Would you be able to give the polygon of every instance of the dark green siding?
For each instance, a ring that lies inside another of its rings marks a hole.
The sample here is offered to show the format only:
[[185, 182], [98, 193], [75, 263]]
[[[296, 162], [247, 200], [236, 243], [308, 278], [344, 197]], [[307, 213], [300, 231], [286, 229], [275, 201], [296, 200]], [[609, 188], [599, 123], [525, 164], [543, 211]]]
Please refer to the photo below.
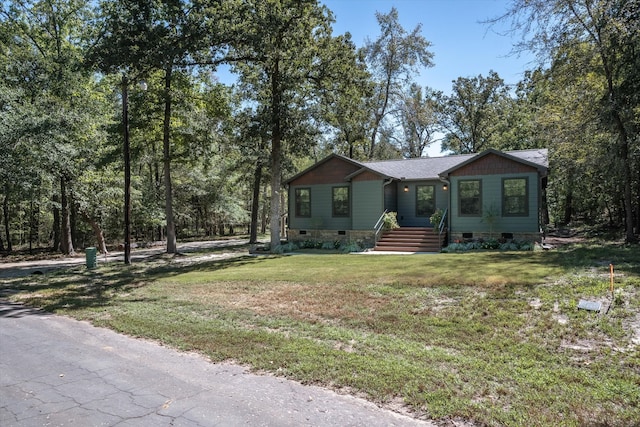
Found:
[[[450, 219], [451, 231], [458, 233], [471, 232], [491, 232], [488, 222], [480, 216], [459, 216], [458, 184], [459, 180], [480, 180], [482, 188], [482, 205], [483, 213], [490, 209], [496, 212], [498, 216], [493, 226], [493, 233], [498, 237], [503, 233], [534, 233], [539, 231], [539, 221], [538, 217], [539, 203], [539, 182], [537, 173], [517, 174], [486, 175], [451, 177], [451, 183], [449, 191], [451, 192], [451, 204]], [[529, 186], [528, 193], [528, 216], [508, 217], [502, 216], [502, 178], [517, 178], [519, 177], [527, 177]]]
[[[350, 190], [351, 208], [349, 217], [332, 217], [332, 188], [338, 186], [344, 186], [344, 184], [325, 184], [323, 185], [309, 185], [291, 186], [289, 193], [289, 228], [298, 229], [350, 230], [351, 226], [353, 213], [353, 190]], [[309, 188], [311, 191], [311, 217], [296, 217], [295, 212], [295, 188]]]
[[384, 210], [384, 192], [382, 180], [374, 180], [370, 181], [360, 181], [352, 182], [352, 206], [353, 230], [368, 230], [372, 229]]
[[[397, 185], [398, 203], [398, 221], [401, 226], [416, 227], [422, 227], [431, 226], [428, 217], [420, 217], [416, 216], [416, 187], [420, 185], [433, 185], [435, 188], [435, 201], [436, 209], [444, 210], [448, 208], [448, 190], [443, 189], [444, 182], [439, 181], [403, 181], [393, 185]], [[408, 191], [403, 190], [407, 185]]]

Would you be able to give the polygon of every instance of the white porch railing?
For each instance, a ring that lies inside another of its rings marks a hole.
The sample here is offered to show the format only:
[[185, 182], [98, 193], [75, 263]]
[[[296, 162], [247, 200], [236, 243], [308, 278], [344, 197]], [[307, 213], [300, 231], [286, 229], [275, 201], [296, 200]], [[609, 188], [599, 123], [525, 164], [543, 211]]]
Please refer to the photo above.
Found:
[[379, 237], [379, 235], [383, 228], [384, 224], [384, 219], [385, 215], [389, 212], [385, 209], [384, 211], [379, 218], [373, 228], [375, 230], [374, 241], [377, 242]]

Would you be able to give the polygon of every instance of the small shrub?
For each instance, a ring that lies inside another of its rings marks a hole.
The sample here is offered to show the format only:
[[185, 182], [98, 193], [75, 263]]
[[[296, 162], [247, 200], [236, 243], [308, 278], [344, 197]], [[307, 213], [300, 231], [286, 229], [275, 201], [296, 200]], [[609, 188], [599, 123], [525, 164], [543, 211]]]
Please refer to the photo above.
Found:
[[508, 243], [504, 243], [500, 244], [499, 249], [502, 251], [517, 251], [519, 248], [517, 244], [513, 242], [506, 242]]
[[442, 249], [442, 252], [447, 253], [461, 252], [467, 250], [466, 248], [466, 244], [460, 243], [452, 243]]
[[532, 251], [534, 248], [534, 244], [531, 242], [519, 242], [518, 245], [518, 249], [524, 251]]
[[492, 250], [497, 249], [500, 247], [500, 243], [496, 240], [494, 239], [490, 239], [481, 243], [481, 248], [484, 249]]
[[289, 253], [295, 251], [297, 248], [298, 250], [297, 245], [292, 242], [289, 242], [285, 244], [277, 245], [275, 248], [274, 253], [278, 254]]
[[316, 244], [314, 240], [308, 239], [303, 241], [300, 244], [300, 248], [303, 249], [314, 249]]
[[389, 231], [394, 229], [401, 228], [400, 227], [397, 221], [397, 213], [395, 212], [386, 212], [383, 217], [383, 230], [385, 231]]
[[473, 241], [465, 243], [465, 250], [478, 250], [483, 248], [483, 242], [477, 241]]
[[335, 249], [335, 242], [324, 242], [323, 244], [322, 242], [321, 249], [327, 250], [330, 250]]
[[441, 209], [437, 209], [430, 217], [429, 221], [433, 227], [439, 227], [440, 223], [442, 220], [443, 216], [443, 212]]
[[341, 247], [341, 251], [344, 253], [358, 252], [362, 251], [362, 249], [358, 243], [354, 242], [351, 242]]
[[446, 253], [459, 252], [463, 252], [477, 250], [495, 250], [497, 249], [505, 251], [515, 251], [519, 250], [524, 251], [528, 251], [533, 250], [534, 245], [530, 242], [519, 242], [513, 241], [504, 243], [500, 243], [498, 240], [492, 239], [487, 240], [479, 239], [475, 241], [459, 242], [451, 243], [441, 251]]

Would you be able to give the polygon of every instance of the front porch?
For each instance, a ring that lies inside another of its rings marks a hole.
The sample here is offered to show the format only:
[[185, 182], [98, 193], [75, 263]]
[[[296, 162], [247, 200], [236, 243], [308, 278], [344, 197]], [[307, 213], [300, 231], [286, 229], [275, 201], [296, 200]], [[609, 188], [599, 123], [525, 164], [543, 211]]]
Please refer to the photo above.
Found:
[[446, 241], [446, 233], [442, 233], [432, 227], [401, 227], [383, 233], [374, 248], [374, 251], [407, 252], [439, 252]]

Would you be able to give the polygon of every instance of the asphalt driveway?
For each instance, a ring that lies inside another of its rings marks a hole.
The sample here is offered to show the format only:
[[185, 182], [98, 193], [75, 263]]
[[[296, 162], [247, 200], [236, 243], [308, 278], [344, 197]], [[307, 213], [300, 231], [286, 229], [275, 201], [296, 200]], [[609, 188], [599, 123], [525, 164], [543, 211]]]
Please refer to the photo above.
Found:
[[431, 423], [419, 421], [381, 408], [361, 399], [267, 375], [263, 376], [252, 374], [242, 367], [231, 364], [212, 364], [200, 355], [180, 352], [154, 343], [125, 336], [66, 317], [54, 315], [5, 301], [0, 301], [0, 426], [176, 426], [436, 426]]

